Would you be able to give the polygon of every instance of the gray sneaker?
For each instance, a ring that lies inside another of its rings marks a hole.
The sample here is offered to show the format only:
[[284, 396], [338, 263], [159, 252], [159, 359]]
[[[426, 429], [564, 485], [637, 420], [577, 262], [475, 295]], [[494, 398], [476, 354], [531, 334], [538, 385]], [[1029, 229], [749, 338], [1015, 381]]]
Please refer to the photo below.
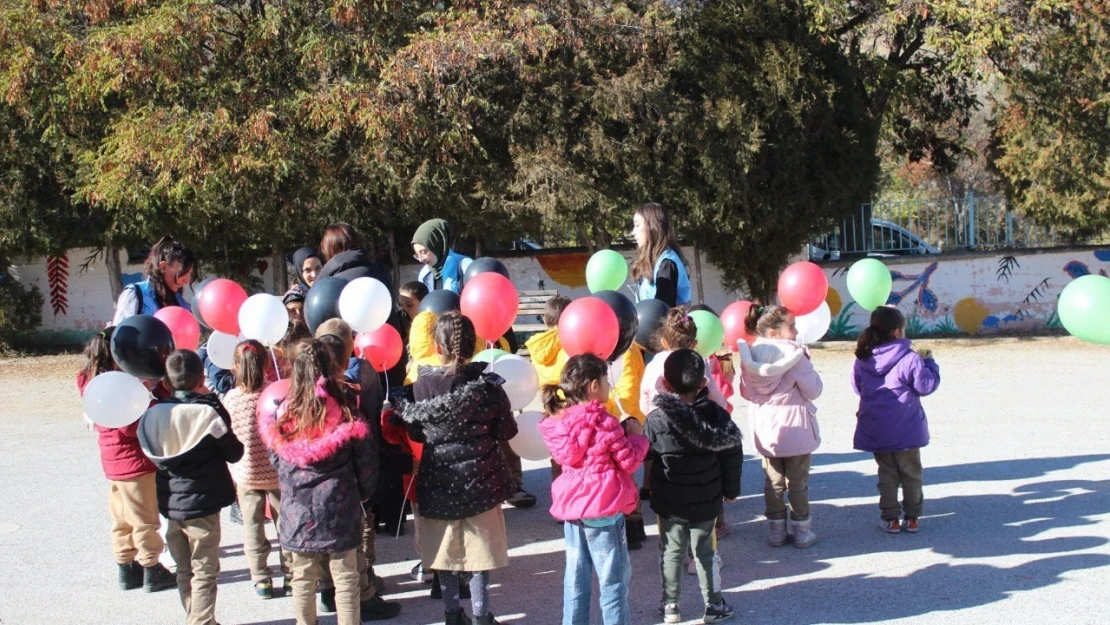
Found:
[[724, 622], [732, 618], [734, 614], [734, 609], [723, 599], [717, 604], [711, 604], [707, 605], [703, 619], [703, 623], [707, 624]]
[[661, 606], [659, 612], [663, 619], [663, 623], [679, 623], [682, 619], [679, 610], [678, 605], [674, 603], [669, 603]]

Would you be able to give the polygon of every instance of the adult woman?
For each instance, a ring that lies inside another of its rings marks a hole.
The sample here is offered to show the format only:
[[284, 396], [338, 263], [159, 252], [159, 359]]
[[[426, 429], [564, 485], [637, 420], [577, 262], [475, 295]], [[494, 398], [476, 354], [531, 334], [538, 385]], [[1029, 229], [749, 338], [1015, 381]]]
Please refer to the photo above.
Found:
[[303, 319], [303, 305], [308, 290], [316, 280], [323, 266], [320, 257], [314, 248], [308, 247], [302, 247], [293, 254], [293, 265], [295, 273], [290, 287], [283, 297], [283, 301], [291, 318]]
[[324, 263], [315, 279], [334, 276], [352, 280], [362, 277], [371, 277], [381, 282], [392, 292], [392, 280], [386, 267], [371, 258], [364, 249], [358, 235], [352, 226], [343, 222], [330, 225], [325, 231], [319, 247], [319, 254]]
[[452, 249], [455, 237], [453, 229], [447, 220], [433, 219], [423, 223], [416, 231], [411, 242], [416, 260], [424, 265], [418, 276], [418, 280], [426, 285], [429, 291], [444, 289], [459, 293], [462, 288], [462, 278], [473, 259], [462, 255]]
[[152, 315], [163, 307], [170, 306], [177, 306], [192, 310], [182, 294], [182, 289], [191, 282], [196, 263], [193, 252], [171, 236], [165, 236], [153, 246], [147, 258], [144, 268], [145, 279], [123, 289], [118, 298], [112, 325], [116, 326], [129, 317], [140, 314]]
[[690, 280], [683, 257], [672, 228], [662, 206], [656, 203], [645, 203], [635, 211], [632, 234], [637, 244], [637, 255], [632, 265], [632, 278], [639, 283], [639, 300], [659, 299], [671, 307], [687, 305], [691, 302]]

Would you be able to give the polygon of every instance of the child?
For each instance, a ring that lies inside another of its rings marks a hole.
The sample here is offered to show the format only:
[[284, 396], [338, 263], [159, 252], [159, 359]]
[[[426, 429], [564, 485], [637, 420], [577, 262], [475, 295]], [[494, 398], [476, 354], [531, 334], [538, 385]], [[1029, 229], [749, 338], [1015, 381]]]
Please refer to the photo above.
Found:
[[423, 299], [428, 295], [429, 291], [426, 285], [419, 281], [410, 281], [401, 286], [399, 290], [399, 305], [409, 321], [413, 320], [419, 312], [419, 307]]
[[[274, 598], [272, 575], [267, 561], [272, 546], [266, 536], [266, 502], [269, 502], [275, 528], [279, 522], [280, 492], [278, 488], [278, 476], [269, 457], [269, 451], [261, 439], [256, 418], [257, 405], [261, 394], [267, 383], [267, 375], [272, 368], [270, 356], [260, 342], [248, 339], [236, 347], [233, 372], [238, 385], [225, 396], [226, 406], [231, 417], [232, 432], [244, 445], [245, 453], [240, 461], [231, 465], [244, 522], [244, 549], [256, 593], [264, 599]], [[279, 547], [284, 596], [292, 596], [291, 557]]]
[[403, 407], [401, 414], [411, 439], [424, 444], [416, 490], [421, 518], [422, 562], [426, 570], [437, 571], [446, 610], [446, 625], [470, 624], [460, 605], [460, 573], [469, 571], [474, 624], [487, 625], [497, 623], [488, 605], [489, 571], [508, 566], [507, 539], [501, 504], [513, 494], [515, 481], [499, 448], [499, 441], [507, 441], [517, 434], [517, 425], [499, 377], [483, 373], [487, 363], [470, 363], [476, 338], [472, 322], [457, 312], [447, 312], [436, 322], [435, 341], [443, 367], [422, 367], [413, 388], [414, 402]]
[[[726, 374], [725, 368], [722, 362], [722, 357], [715, 353], [711, 355], [707, 358], [707, 364], [709, 367], [709, 376], [717, 385], [722, 392], [722, 396], [727, 403], [734, 393], [734, 391], [731, 381], [731, 376]], [[716, 316], [717, 312], [705, 304], [701, 304], [690, 307], [690, 312], [701, 311], [706, 311], [711, 313]], [[723, 360], [727, 362], [731, 356], [727, 353], [723, 356]]]
[[541, 387], [549, 385], [559, 385], [562, 371], [568, 359], [566, 353], [562, 349], [559, 337], [558, 323], [564, 310], [572, 301], [566, 296], [556, 295], [547, 300], [543, 317], [543, 322], [546, 330], [530, 337], [525, 344], [532, 362], [538, 375]]
[[663, 603], [660, 611], [666, 623], [680, 623], [679, 604], [683, 558], [692, 544], [699, 582], [706, 605], [703, 620], [706, 624], [721, 622], [733, 617], [733, 608], [723, 599], [716, 553], [715, 521], [722, 513], [722, 501], [733, 501], [739, 496], [743, 456], [741, 432], [728, 413], [708, 396], [705, 359], [691, 349], [679, 349], [667, 356], [663, 365], [665, 392], [655, 396], [655, 408], [647, 417], [645, 434], [651, 445], [649, 456], [653, 459], [650, 504], [657, 514], [662, 555]]
[[639, 468], [647, 452], [649, 442], [641, 435], [642, 429], [637, 419], [626, 419], [627, 434], [615, 417], [605, 410], [603, 403], [609, 396], [608, 365], [594, 354], [570, 357], [562, 373], [559, 385], [544, 385], [545, 419], [540, 422], [539, 428], [555, 460], [564, 468], [552, 485], [552, 516], [565, 522], [566, 568], [564, 582], [563, 625], [588, 625], [590, 612], [591, 572], [597, 571], [603, 620], [606, 625], [630, 625], [631, 610], [628, 598], [631, 564], [625, 539], [624, 515], [635, 511], [639, 500], [637, 488], [630, 474]]
[[262, 414], [259, 421], [260, 435], [271, 452], [271, 459], [278, 473], [281, 496], [279, 534], [282, 547], [292, 552], [294, 606], [297, 625], [316, 625], [315, 591], [324, 567], [331, 572], [339, 625], [357, 625], [361, 620], [359, 548], [364, 526], [362, 502], [369, 500], [376, 484], [376, 464], [368, 425], [357, 417], [336, 377], [337, 365], [329, 348], [317, 339], [300, 350], [294, 362], [290, 393], [274, 415]]
[[234, 503], [236, 494], [227, 463], [240, 461], [244, 453], [244, 447], [231, 430], [230, 417], [218, 398], [204, 387], [204, 372], [200, 357], [192, 351], [174, 350], [166, 360], [166, 381], [174, 396], [149, 408], [139, 420], [138, 437], [143, 450], [157, 467], [157, 496], [160, 513], [169, 519], [166, 542], [177, 565], [178, 587], [189, 625], [215, 625], [215, 607], [219, 570], [220, 510]]
[[763, 306], [754, 302], [745, 321], [747, 331], [757, 338], [752, 345], [740, 342], [742, 363], [740, 389], [741, 395], [751, 403], [748, 412], [755, 445], [762, 456], [766, 477], [764, 491], [766, 514], [770, 527], [769, 544], [775, 548], [790, 541], [786, 520], [787, 509], [783, 499], [784, 492], [788, 490], [794, 547], [807, 548], [818, 539], [811, 526], [808, 490], [811, 456], [821, 443], [813, 401], [820, 396], [823, 386], [805, 348], [798, 343], [794, 316], [782, 306]]
[[[855, 449], [873, 452], [877, 463], [882, 528], [889, 533], [899, 533], [903, 528], [910, 533], [918, 532], [923, 499], [922, 488], [922, 467], [920, 451], [929, 441], [928, 425], [920, 398], [933, 393], [940, 383], [939, 368], [928, 351], [914, 352], [905, 336], [905, 318], [896, 308], [884, 306], [873, 311], [868, 328], [864, 330], [858, 342], [852, 380], [853, 388], [860, 398], [854, 442]], [[898, 501], [899, 484], [903, 493], [902, 506]], [[900, 515], [904, 511], [905, 525], [900, 524]]]
[[[109, 510], [112, 522], [111, 533], [114, 553], [119, 569], [119, 585], [123, 591], [143, 587], [148, 593], [164, 590], [177, 586], [176, 576], [160, 563], [159, 558], [164, 546], [163, 539], [159, 532], [160, 521], [155, 483], [156, 467], [143, 453], [137, 437], [138, 421], [131, 425], [118, 428], [109, 428], [93, 424], [97, 433], [103, 471], [110, 483]], [[86, 365], [77, 375], [78, 390], [82, 395], [89, 382], [100, 373], [118, 370], [110, 352], [110, 342], [115, 327], [108, 327], [90, 339], [85, 348]]]

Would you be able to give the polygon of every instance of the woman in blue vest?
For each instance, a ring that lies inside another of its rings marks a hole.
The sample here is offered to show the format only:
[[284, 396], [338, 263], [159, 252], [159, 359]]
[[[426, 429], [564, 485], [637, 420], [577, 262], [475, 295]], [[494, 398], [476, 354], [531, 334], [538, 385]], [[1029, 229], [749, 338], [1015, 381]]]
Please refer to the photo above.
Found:
[[662, 206], [656, 203], [647, 203], [640, 206], [634, 214], [632, 233], [637, 245], [637, 255], [631, 267], [633, 280], [638, 283], [638, 300], [657, 299], [666, 303], [668, 307], [683, 306], [692, 303], [690, 281], [685, 262], [670, 223]]
[[140, 314], [150, 315], [167, 306], [178, 306], [192, 310], [182, 293], [183, 288], [190, 283], [196, 264], [195, 256], [191, 250], [172, 237], [166, 235], [152, 247], [145, 264], [143, 281], [129, 285], [123, 290], [118, 298], [112, 325], [116, 326], [129, 317]]
[[430, 291], [445, 289], [457, 293], [461, 293], [463, 277], [472, 260], [452, 249], [455, 238], [453, 227], [444, 219], [433, 219], [423, 223], [416, 231], [412, 239], [415, 260], [423, 264], [417, 279], [424, 283]]

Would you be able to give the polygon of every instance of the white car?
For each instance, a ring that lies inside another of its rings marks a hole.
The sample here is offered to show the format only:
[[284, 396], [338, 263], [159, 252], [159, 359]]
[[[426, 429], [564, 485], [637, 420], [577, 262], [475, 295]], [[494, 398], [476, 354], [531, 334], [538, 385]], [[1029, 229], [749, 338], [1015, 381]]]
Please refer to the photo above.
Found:
[[864, 233], [845, 233], [848, 235], [829, 234], [809, 244], [809, 258], [813, 261], [830, 261], [839, 260], [842, 255], [849, 256], [889, 257], [911, 255], [939, 254], [941, 250], [925, 241], [905, 228], [887, 220], [872, 218], [870, 238], [865, 240]]

